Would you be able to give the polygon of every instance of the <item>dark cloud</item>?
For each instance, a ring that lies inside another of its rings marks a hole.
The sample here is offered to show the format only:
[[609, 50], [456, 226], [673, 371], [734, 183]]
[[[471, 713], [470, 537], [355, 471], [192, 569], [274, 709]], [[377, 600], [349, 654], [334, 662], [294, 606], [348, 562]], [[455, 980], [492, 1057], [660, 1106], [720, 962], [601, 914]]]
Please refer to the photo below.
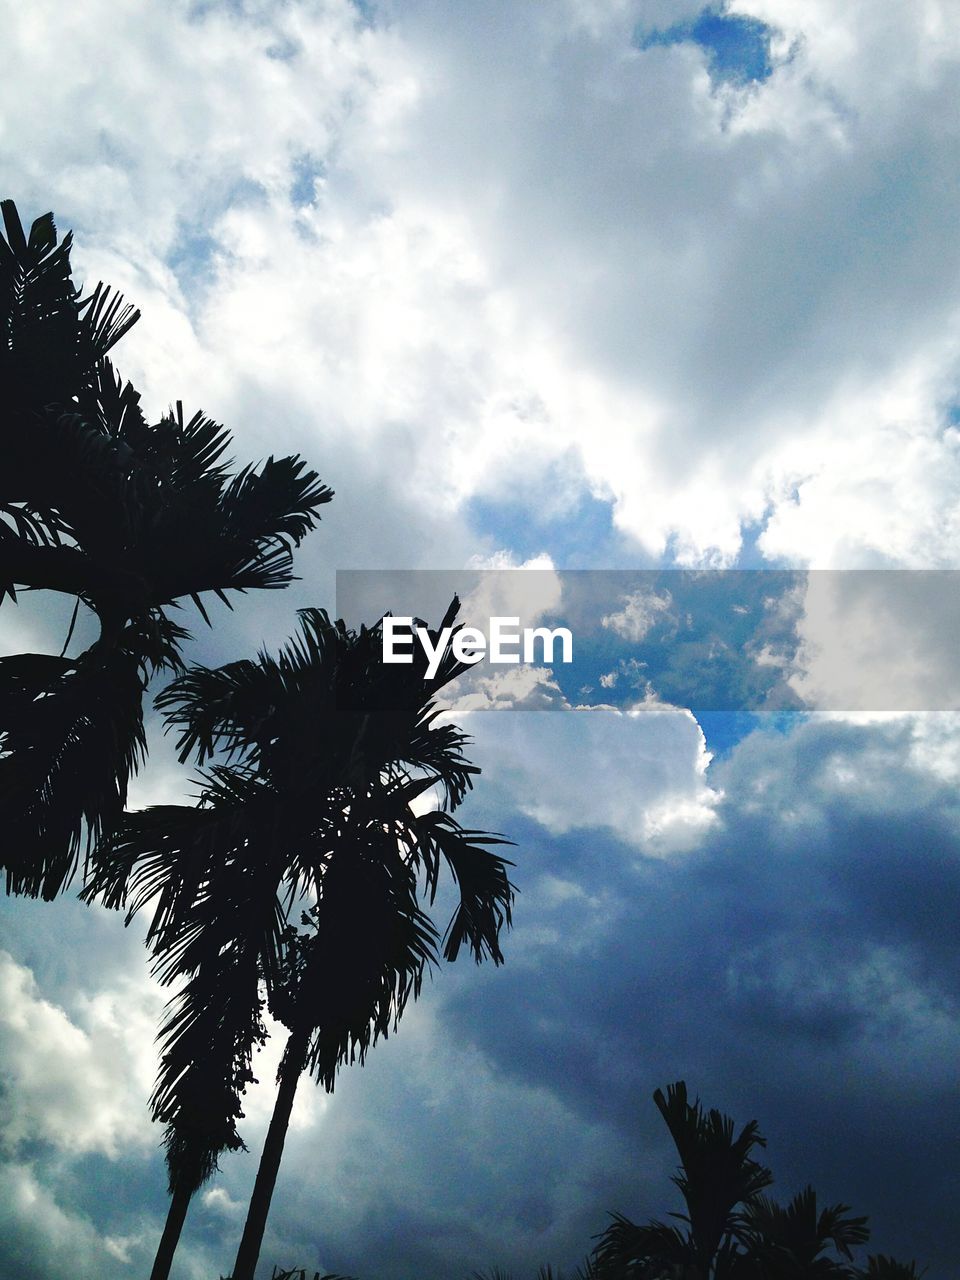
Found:
[[[471, 1036], [508, 1077], [544, 1083], [586, 1120], [600, 1120], [639, 1153], [666, 1148], [652, 1126], [648, 1098], [654, 1087], [681, 1075], [707, 1099], [744, 1119], [757, 1115], [771, 1139], [770, 1159], [786, 1191], [805, 1179], [872, 1214], [877, 1245], [947, 1266], [960, 1250], [960, 1238], [945, 1190], [956, 1178], [955, 1159], [944, 1149], [957, 1117], [951, 1082], [960, 1036], [960, 974], [956, 925], [960, 903], [960, 812], [954, 788], [910, 763], [911, 727], [809, 723], [787, 736], [756, 732], [710, 778], [727, 796], [718, 809], [719, 823], [695, 854], [669, 862], [646, 860], [599, 829], [530, 844], [528, 831], [521, 830], [523, 897], [507, 970], [458, 985], [443, 1006], [458, 1034]], [[644, 1176], [639, 1192], [622, 1164], [621, 1208], [650, 1214], [664, 1206], [666, 1187]], [[545, 890], [550, 875], [581, 890], [556, 903]], [[586, 902], [603, 897], [603, 912], [590, 912]]]
[[[302, 1113], [290, 1134], [264, 1259], [390, 1280], [444, 1280], [496, 1262], [530, 1271], [542, 1260], [568, 1265], [583, 1254], [611, 1208], [639, 1216], [671, 1208], [671, 1149], [649, 1098], [654, 1088], [678, 1077], [741, 1120], [756, 1117], [770, 1140], [769, 1157], [785, 1194], [810, 1179], [827, 1198], [842, 1198], [873, 1217], [876, 1247], [948, 1267], [960, 1244], [953, 1208], [956, 1168], [950, 1142], [960, 1030], [956, 921], [960, 897], [960, 808], [953, 781], [928, 767], [945, 727], [923, 719], [865, 725], [815, 719], [784, 733], [756, 730], [710, 770], [708, 781], [723, 794], [715, 822], [692, 852], [655, 860], [584, 813], [581, 825], [558, 835], [509, 810], [510, 790], [503, 777], [471, 799], [468, 820], [504, 828], [517, 843], [515, 877], [521, 889], [505, 967], [444, 966], [394, 1038], [376, 1049], [363, 1069], [343, 1072], [332, 1100], [302, 1083]], [[2, 1168], [7, 1179], [30, 1175], [111, 1276], [125, 1267], [103, 1242], [131, 1258], [147, 1258], [164, 1210], [160, 1156], [151, 1142], [108, 1158], [94, 1150], [70, 1154], [24, 1140]], [[34, 967], [40, 986], [94, 1034], [82, 994], [95, 970], [107, 991], [122, 969], [145, 964], [117, 918], [63, 903], [7, 905], [5, 940]], [[212, 1196], [192, 1210], [184, 1246], [194, 1274], [229, 1262], [269, 1110], [271, 1067], [243, 1127], [252, 1154], [227, 1159]], [[42, 1201], [12, 1224], [6, 1257], [20, 1258], [49, 1212]], [[556, 716], [494, 714], [511, 722], [543, 755]], [[55, 1274], [56, 1249], [34, 1264], [38, 1279]], [[582, 758], [605, 745], [587, 736]], [[450, 899], [437, 903], [443, 925]]]

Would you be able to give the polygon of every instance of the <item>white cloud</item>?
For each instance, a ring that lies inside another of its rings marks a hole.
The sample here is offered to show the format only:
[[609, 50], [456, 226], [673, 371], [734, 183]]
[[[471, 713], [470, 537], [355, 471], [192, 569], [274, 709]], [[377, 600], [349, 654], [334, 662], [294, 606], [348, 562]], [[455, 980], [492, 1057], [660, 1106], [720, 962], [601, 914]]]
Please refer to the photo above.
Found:
[[[843, 9], [792, 0], [747, 0], [734, 11], [770, 23], [793, 54], [751, 91], [715, 91], [696, 45], [638, 50], [631, 30], [688, 15], [611, 2], [473, 12], [440, 3], [406, 5], [380, 27], [365, 28], [345, 0], [236, 14], [216, 7], [191, 20], [185, 7], [151, 17], [132, 4], [108, 15], [116, 56], [94, 81], [96, 14], [66, 22], [44, 3], [11, 23], [11, 47], [48, 90], [40, 103], [7, 78], [6, 180], [22, 204], [53, 205], [80, 228], [78, 261], [126, 287], [146, 313], [120, 359], [158, 408], [179, 394], [226, 418], [251, 447], [275, 446], [274, 422], [315, 457], [341, 493], [326, 529], [328, 555], [400, 553], [445, 566], [472, 554], [460, 509], [471, 497], [515, 494], [543, 510], [580, 490], [613, 500], [617, 527], [655, 554], [670, 544], [680, 560], [728, 564], [739, 551], [742, 521], [770, 517], [766, 553], [821, 564], [952, 562], [959, 548], [951, 496], [956, 453], [941, 413], [957, 384], [956, 197], [942, 176], [956, 166], [956, 42], [948, 4], [897, 1]], [[288, 196], [301, 166], [315, 174], [314, 202], [294, 208]], [[561, 468], [567, 496], [546, 479]]]
[[156, 1067], [153, 1038], [161, 1002], [152, 989], [116, 974], [110, 975], [111, 985], [80, 999], [76, 1020], [39, 993], [30, 970], [19, 964], [6, 952], [0, 952], [0, 1032], [3, 1056], [11, 1089], [2, 1096], [4, 1142], [12, 1152], [21, 1141], [40, 1139], [68, 1153], [100, 1152], [113, 1158], [131, 1147], [150, 1148], [158, 1141], [145, 1108]]
[[711, 824], [719, 795], [705, 781], [709, 759], [701, 729], [689, 711], [650, 700], [621, 709], [605, 706], [562, 706], [550, 711], [476, 712], [465, 722], [475, 740], [474, 756], [481, 765], [486, 786], [503, 787], [511, 804], [555, 834], [590, 827], [608, 828], [629, 844], [652, 856], [665, 856], [693, 846]]
[[116, 1242], [101, 1238], [90, 1221], [82, 1216], [64, 1210], [47, 1187], [40, 1182], [28, 1164], [0, 1164], [0, 1233], [8, 1243], [8, 1257], [26, 1271], [29, 1266], [37, 1275], [114, 1275], [118, 1273], [112, 1264], [118, 1257]]
[[627, 641], [638, 642], [646, 636], [658, 620], [669, 611], [672, 601], [669, 591], [659, 594], [653, 590], [641, 589], [622, 598], [623, 609], [618, 612], [602, 617], [601, 622], [604, 627], [611, 629]]

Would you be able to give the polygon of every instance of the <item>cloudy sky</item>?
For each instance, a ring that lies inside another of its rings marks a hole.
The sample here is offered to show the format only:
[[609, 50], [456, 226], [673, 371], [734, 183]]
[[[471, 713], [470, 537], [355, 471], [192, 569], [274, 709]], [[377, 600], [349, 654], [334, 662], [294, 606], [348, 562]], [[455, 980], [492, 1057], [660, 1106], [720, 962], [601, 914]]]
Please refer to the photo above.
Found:
[[[338, 495], [299, 555], [300, 583], [197, 628], [194, 659], [219, 662], [286, 637], [302, 604], [336, 607], [335, 571], [535, 567], [534, 615], [592, 604], [595, 642], [575, 679], [544, 671], [504, 692], [478, 682], [459, 707], [484, 773], [465, 818], [512, 837], [520, 896], [502, 970], [447, 965], [364, 1069], [344, 1071], [331, 1098], [302, 1082], [262, 1262], [343, 1271], [370, 1280], [455, 1280], [498, 1263], [521, 1275], [581, 1258], [612, 1208], [638, 1218], [670, 1210], [672, 1156], [649, 1095], [680, 1076], [710, 1104], [761, 1124], [782, 1195], [807, 1183], [871, 1216], [876, 1250], [916, 1257], [946, 1278], [959, 1257], [957, 1128], [960, 696], [951, 647], [959, 612], [947, 576], [892, 606], [879, 576], [805, 571], [960, 569], [960, 14], [951, 0], [539, 0], [200, 0], [1, 3], [0, 172], [25, 221], [50, 209], [75, 235], [78, 276], [119, 286], [144, 314], [115, 356], [155, 417], [177, 398], [231, 426], [241, 459], [301, 450]], [[150, 980], [139, 933], [105, 911], [7, 900], [0, 905], [0, 1274], [35, 1280], [146, 1275], [166, 1212], [159, 1135], [147, 1118], [162, 994]], [[179, 1280], [213, 1280], [231, 1266], [270, 1106], [278, 1040], [267, 1047], [243, 1124], [250, 1155], [232, 1155], [192, 1209], [177, 1264]], [[723, 639], [693, 620], [677, 578], [630, 573], [770, 569], [788, 608], [737, 614]], [[60, 648], [70, 606], [27, 600], [0, 618], [1, 650]], [[136, 803], [178, 798], [185, 781], [158, 735]], [[713, 685], [691, 689], [689, 671], [710, 659]]]

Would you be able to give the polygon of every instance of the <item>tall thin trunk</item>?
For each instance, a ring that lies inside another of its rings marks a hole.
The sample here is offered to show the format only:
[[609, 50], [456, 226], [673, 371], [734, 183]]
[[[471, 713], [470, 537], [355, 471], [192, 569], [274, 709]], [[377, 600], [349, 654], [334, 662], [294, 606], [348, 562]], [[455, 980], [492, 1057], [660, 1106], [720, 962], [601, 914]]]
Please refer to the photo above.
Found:
[[266, 1137], [244, 1229], [232, 1275], [232, 1280], [253, 1280], [284, 1145], [285, 1137], [300, 1076], [305, 1064], [309, 1035], [309, 1031], [295, 1031], [288, 1040], [280, 1068], [277, 1099]]
[[189, 1204], [193, 1194], [192, 1190], [185, 1182], [181, 1182], [172, 1195], [166, 1221], [157, 1252], [150, 1280], [168, 1280], [172, 1260], [179, 1241]]

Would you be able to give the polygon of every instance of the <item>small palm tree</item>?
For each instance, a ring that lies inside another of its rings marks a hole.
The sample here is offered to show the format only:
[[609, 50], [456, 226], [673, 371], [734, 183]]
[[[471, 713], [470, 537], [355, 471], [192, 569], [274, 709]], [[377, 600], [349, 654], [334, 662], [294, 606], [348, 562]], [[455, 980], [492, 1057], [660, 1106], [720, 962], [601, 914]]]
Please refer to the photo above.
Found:
[[715, 1110], [703, 1111], [699, 1099], [689, 1102], [685, 1083], [680, 1081], [654, 1093], [655, 1102], [668, 1127], [680, 1157], [681, 1169], [672, 1179], [685, 1200], [686, 1214], [671, 1214], [686, 1226], [681, 1228], [655, 1220], [640, 1227], [621, 1214], [612, 1214], [613, 1221], [600, 1236], [593, 1258], [600, 1275], [614, 1280], [661, 1280], [705, 1280], [735, 1275], [740, 1223], [737, 1210], [772, 1182], [771, 1172], [752, 1158], [752, 1151], [767, 1144], [752, 1120], [737, 1135], [733, 1119]]
[[222, 460], [230, 434], [200, 413], [186, 421], [180, 405], [157, 424], [146, 424], [136, 391], [115, 373], [107, 354], [140, 315], [102, 284], [82, 298], [71, 279], [69, 234], [59, 244], [52, 214], [35, 220], [27, 236], [12, 201], [2, 202], [5, 237], [0, 235], [0, 411], [5, 465], [0, 476], [0, 597], [16, 601], [16, 585], [70, 594], [96, 615], [100, 636], [76, 659], [63, 655], [20, 655], [0, 663], [0, 817], [6, 835], [3, 860], [8, 892], [53, 898], [72, 880], [82, 850], [87, 858], [123, 812], [128, 781], [145, 754], [141, 701], [149, 679], [160, 669], [182, 670], [181, 647], [189, 634], [170, 614], [190, 597], [206, 620], [202, 593], [283, 587], [292, 577], [292, 549], [315, 523], [317, 508], [333, 496], [298, 457], [271, 459], [232, 475]]
[[[191, 1192], [222, 1150], [240, 1144], [235, 1125], [257, 1038], [263, 997], [289, 1033], [278, 1078], [278, 1094], [234, 1271], [234, 1280], [252, 1280], [299, 1077], [307, 1069], [330, 1091], [341, 1063], [363, 1060], [369, 1047], [396, 1027], [408, 999], [419, 994], [424, 972], [441, 954], [452, 962], [466, 944], [478, 963], [487, 957], [500, 964], [499, 930], [509, 922], [513, 895], [505, 860], [491, 849], [501, 838], [463, 829], [452, 816], [479, 770], [464, 758], [465, 735], [440, 719], [433, 695], [465, 668], [447, 653], [434, 680], [427, 679], [425, 657], [408, 666], [383, 664], [380, 626], [354, 634], [319, 610], [303, 610], [300, 635], [278, 656], [188, 671], [157, 699], [179, 731], [182, 760], [197, 751], [201, 765], [208, 760], [199, 807], [161, 806], [128, 816], [110, 843], [86, 893], [134, 913], [150, 903], [155, 907], [148, 937], [162, 980], [187, 979], [168, 1011], [153, 1115], [167, 1126], [171, 1187]], [[433, 903], [444, 864], [459, 888], [459, 902], [442, 941], [420, 902]], [[218, 1045], [218, 1069], [201, 1078], [194, 1069]], [[220, 1118], [213, 1130], [194, 1125], [197, 1113]], [[440, 809], [416, 803], [431, 789], [438, 793]], [[178, 1162], [184, 1148], [195, 1152], [186, 1169]], [[458, 608], [455, 600], [440, 628], [450, 626]]]
[[753, 1148], [767, 1145], [752, 1121], [736, 1135], [733, 1120], [714, 1110], [703, 1112], [698, 1099], [690, 1103], [682, 1080], [653, 1096], [669, 1128], [681, 1159], [681, 1169], [673, 1179], [686, 1201], [686, 1214], [670, 1214], [686, 1226], [679, 1227], [655, 1220], [640, 1227], [619, 1213], [602, 1234], [592, 1256], [595, 1280], [816, 1280], [836, 1277], [841, 1280], [920, 1280], [915, 1263], [903, 1264], [880, 1255], [868, 1259], [866, 1269], [855, 1268], [853, 1249], [869, 1240], [867, 1217], [851, 1217], [848, 1205], [837, 1204], [818, 1211], [816, 1193], [808, 1186], [783, 1207], [762, 1193], [772, 1180], [770, 1171], [752, 1159]]
[[856, 1274], [864, 1280], [920, 1280], [925, 1273], [925, 1269], [918, 1272], [916, 1262], [902, 1263], [883, 1255], [876, 1255], [868, 1258], [867, 1267]]
[[[774, 1280], [805, 1280], [831, 1276], [849, 1280], [855, 1274], [851, 1267], [854, 1246], [864, 1243], [870, 1237], [866, 1217], [850, 1217], [848, 1205], [837, 1204], [818, 1211], [816, 1192], [809, 1186], [794, 1197], [785, 1208], [766, 1196], [758, 1196], [747, 1204], [742, 1215], [741, 1237], [755, 1264], [756, 1274]], [[827, 1249], [834, 1249], [839, 1257], [827, 1257]]]

